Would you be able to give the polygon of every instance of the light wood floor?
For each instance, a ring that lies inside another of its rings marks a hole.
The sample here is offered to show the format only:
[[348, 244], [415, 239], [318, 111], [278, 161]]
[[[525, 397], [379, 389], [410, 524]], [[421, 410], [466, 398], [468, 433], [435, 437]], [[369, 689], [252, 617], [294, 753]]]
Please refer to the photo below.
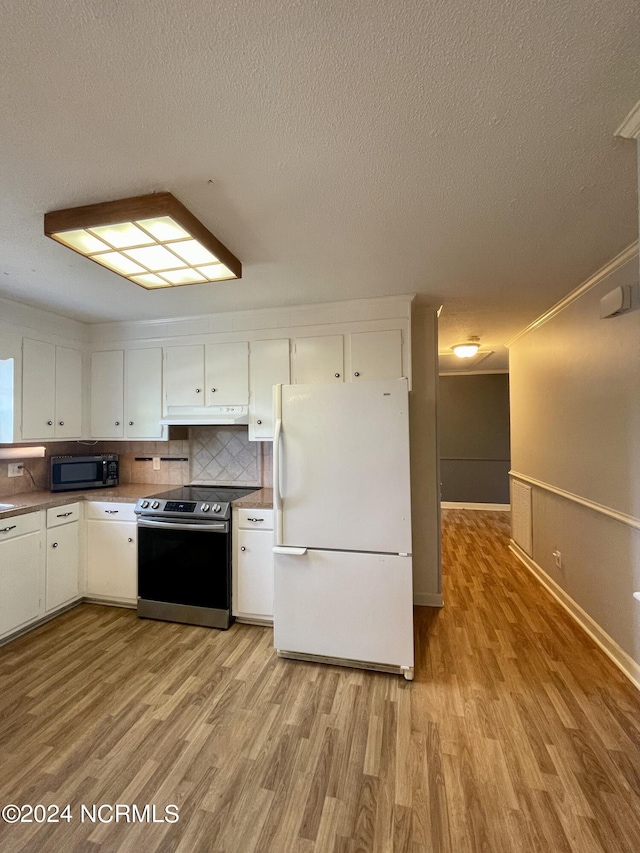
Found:
[[[446, 511], [444, 515], [445, 610], [417, 609], [417, 676], [412, 685], [395, 676], [278, 660], [272, 650], [269, 629], [237, 625], [227, 632], [138, 620], [132, 611], [83, 605], [0, 650], [0, 803], [71, 803], [72, 823], [0, 825], [0, 850], [165, 853], [251, 853], [258, 851], [313, 853], [449, 853], [519, 851], [635, 853], [640, 849], [640, 696], [507, 550], [508, 514]], [[156, 804], [158, 818], [167, 804], [179, 805], [178, 823], [80, 823], [80, 804]]]

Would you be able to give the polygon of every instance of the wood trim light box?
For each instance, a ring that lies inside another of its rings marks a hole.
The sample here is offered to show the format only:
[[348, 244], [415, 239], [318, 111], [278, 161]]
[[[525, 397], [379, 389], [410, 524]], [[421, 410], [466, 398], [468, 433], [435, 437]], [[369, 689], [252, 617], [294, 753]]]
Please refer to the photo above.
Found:
[[44, 221], [45, 235], [146, 289], [152, 289], [237, 279], [242, 277], [242, 264], [213, 234], [170, 193], [164, 192], [45, 213]]

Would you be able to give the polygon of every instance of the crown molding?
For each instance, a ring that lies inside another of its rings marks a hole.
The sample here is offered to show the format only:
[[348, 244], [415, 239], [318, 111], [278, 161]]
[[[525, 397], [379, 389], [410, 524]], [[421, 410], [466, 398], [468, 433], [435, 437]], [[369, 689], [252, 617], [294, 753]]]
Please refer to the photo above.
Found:
[[458, 376], [469, 376], [488, 375], [509, 374], [509, 369], [486, 369], [484, 370], [439, 370], [439, 376], [443, 377]]
[[631, 139], [640, 137], [640, 100], [630, 111], [615, 132], [614, 136]]
[[634, 258], [638, 253], [638, 240], [634, 242], [558, 302], [547, 311], [505, 343], [505, 347], [509, 348], [523, 336], [542, 325], [598, 284], [605, 278]]

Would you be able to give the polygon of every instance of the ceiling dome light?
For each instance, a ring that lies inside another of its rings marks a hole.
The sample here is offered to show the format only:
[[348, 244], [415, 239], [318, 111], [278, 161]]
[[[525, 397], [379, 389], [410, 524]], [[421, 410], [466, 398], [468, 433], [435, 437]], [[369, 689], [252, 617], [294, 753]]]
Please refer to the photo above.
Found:
[[455, 355], [460, 358], [470, 358], [476, 355], [480, 346], [480, 338], [477, 336], [470, 336], [466, 342], [457, 344], [452, 347], [452, 349]]

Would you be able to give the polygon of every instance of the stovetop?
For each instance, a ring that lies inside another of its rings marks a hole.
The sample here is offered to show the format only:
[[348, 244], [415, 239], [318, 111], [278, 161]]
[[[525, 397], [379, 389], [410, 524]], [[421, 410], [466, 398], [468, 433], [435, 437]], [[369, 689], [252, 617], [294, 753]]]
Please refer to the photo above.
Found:
[[150, 500], [159, 499], [173, 501], [198, 501], [228, 503], [248, 495], [258, 490], [261, 487], [248, 488], [226, 487], [217, 486], [187, 485], [170, 490], [157, 495], [151, 496]]
[[229, 519], [231, 515], [230, 502], [256, 492], [259, 487], [251, 488], [191, 485], [176, 488], [166, 492], [139, 500], [136, 505], [135, 511], [138, 516], [174, 517], [204, 519]]

